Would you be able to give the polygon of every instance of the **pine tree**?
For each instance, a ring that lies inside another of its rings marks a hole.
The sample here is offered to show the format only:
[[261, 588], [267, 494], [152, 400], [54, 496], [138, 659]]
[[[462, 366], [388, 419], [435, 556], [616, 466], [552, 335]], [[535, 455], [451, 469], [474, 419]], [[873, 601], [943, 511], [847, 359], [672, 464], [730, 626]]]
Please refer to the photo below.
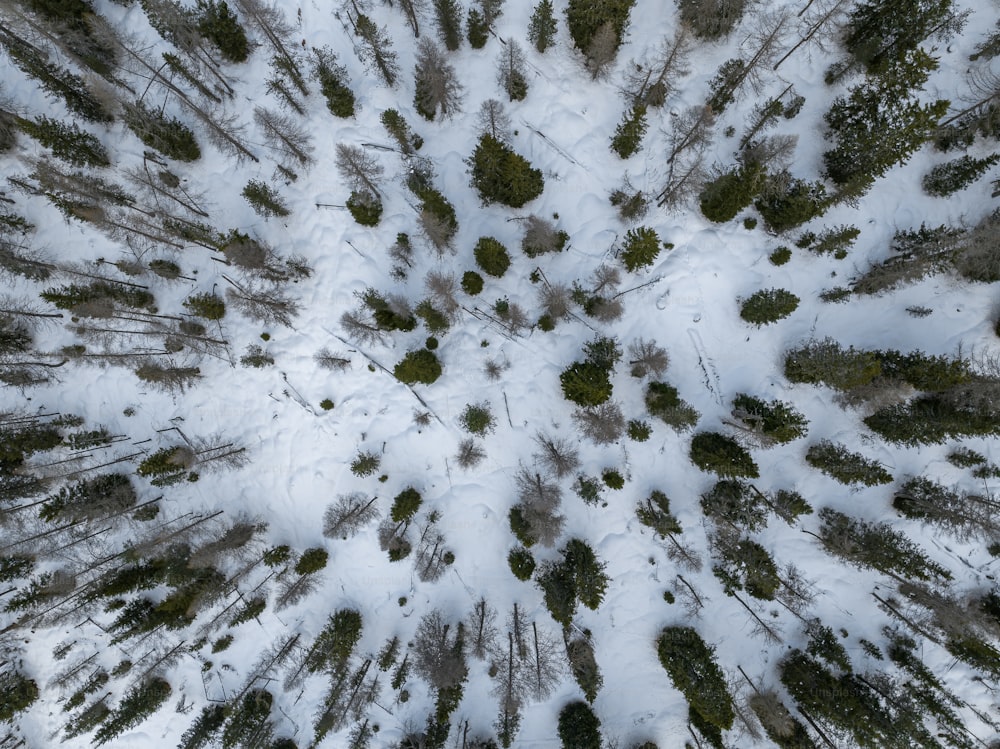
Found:
[[806, 454], [806, 462], [843, 484], [861, 484], [865, 486], [873, 486], [892, 482], [892, 475], [876, 461], [870, 460], [858, 453], [851, 452], [846, 446], [825, 439], [809, 448]]
[[528, 86], [524, 54], [516, 40], [510, 39], [500, 55], [497, 64], [498, 80], [502, 88], [507, 94], [510, 101], [520, 101], [526, 97]]
[[761, 166], [755, 162], [729, 170], [704, 186], [699, 197], [700, 208], [704, 216], [714, 222], [721, 223], [733, 219], [739, 212], [750, 204], [762, 186], [765, 175]]
[[436, 381], [442, 372], [442, 367], [436, 355], [431, 351], [424, 349], [408, 352], [400, 362], [395, 365], [394, 372], [395, 376], [401, 381], [407, 384], [421, 383], [426, 384], [431, 384]]
[[788, 316], [797, 309], [800, 299], [795, 295], [783, 289], [767, 289], [756, 292], [741, 302], [740, 311], [740, 317], [747, 322], [759, 326], [775, 322]]
[[145, 145], [158, 151], [169, 158], [185, 162], [197, 160], [201, 153], [195, 134], [182, 121], [146, 107], [140, 100], [133, 104], [123, 104], [124, 122]]
[[17, 714], [29, 708], [39, 698], [39, 689], [35, 681], [8, 667], [0, 677], [0, 718], [0, 723], [12, 723]]
[[355, 22], [356, 35], [361, 39], [363, 47], [361, 58], [370, 69], [374, 69], [386, 84], [391, 87], [395, 85], [400, 70], [396, 53], [391, 50], [392, 45], [391, 38], [385, 28], [379, 28], [371, 18], [363, 14], [359, 14]]
[[563, 707], [559, 714], [558, 723], [558, 734], [562, 743], [563, 749], [601, 749], [602, 743], [600, 731], [600, 721], [586, 702], [578, 701], [570, 703]]
[[355, 108], [355, 97], [348, 85], [347, 72], [345, 68], [337, 64], [335, 55], [329, 48], [313, 49], [312, 71], [314, 75], [320, 84], [321, 91], [326, 99], [329, 111], [339, 117], [353, 117]]
[[192, 724], [182, 735], [178, 749], [202, 749], [210, 744], [225, 721], [226, 713], [225, 708], [221, 705], [211, 705], [203, 708], [199, 715]]
[[442, 118], [451, 118], [461, 107], [463, 88], [459, 82], [453, 66], [447, 62], [445, 55], [433, 41], [425, 37], [418, 44], [414, 75], [415, 79], [414, 105], [418, 113], [426, 119], [433, 120], [439, 111]]
[[611, 148], [623, 159], [631, 156], [639, 150], [642, 139], [648, 127], [646, 119], [647, 107], [638, 103], [633, 105], [620, 122], [611, 141]]
[[661, 243], [654, 229], [647, 227], [640, 227], [636, 229], [631, 229], [626, 233], [624, 245], [621, 250], [620, 256], [626, 269], [631, 272], [653, 265], [661, 248]]
[[519, 208], [542, 193], [544, 186], [544, 181], [540, 170], [532, 168], [530, 163], [499, 140], [488, 134], [482, 134], [475, 151], [470, 160], [472, 183], [479, 193], [484, 203], [499, 202], [512, 207]]
[[222, 749], [234, 749], [251, 746], [258, 747], [268, 746], [272, 738], [274, 727], [270, 720], [270, 715], [273, 698], [270, 692], [262, 689], [252, 689], [247, 691], [236, 705], [232, 706], [222, 733], [221, 742]]
[[276, 190], [263, 181], [251, 179], [241, 193], [257, 214], [267, 218], [274, 216], [283, 217], [289, 215], [290, 211]]
[[557, 26], [554, 16], [552, 0], [541, 0], [533, 9], [529, 23], [528, 38], [539, 53], [543, 53], [552, 45], [557, 30]]
[[722, 672], [714, 658], [714, 648], [708, 645], [692, 627], [672, 626], [664, 629], [656, 641], [657, 651], [660, 663], [667, 672], [676, 688], [683, 693], [689, 704], [691, 712], [698, 715], [702, 721], [721, 730], [729, 730], [735, 718], [731, 697]]
[[460, 7], [457, 0], [432, 0], [433, 7], [438, 28], [438, 36], [448, 51], [456, 51], [461, 45], [461, 24]]
[[138, 725], [158, 710], [169, 697], [172, 691], [168, 682], [159, 678], [152, 678], [128, 691], [116, 709], [112, 711], [95, 735], [94, 741], [95, 745], [102, 745], [116, 738], [125, 731]]
[[690, 456], [693, 463], [703, 470], [713, 472], [722, 477], [741, 477], [758, 478], [759, 471], [750, 454], [732, 438], [717, 432], [701, 432], [694, 436], [691, 443]]
[[935, 166], [922, 179], [922, 188], [930, 195], [944, 197], [967, 187], [980, 178], [986, 171], [1000, 160], [1000, 154], [992, 154], [981, 159], [965, 155], [957, 159]]
[[844, 45], [848, 51], [872, 73], [885, 74], [895, 65], [901, 63], [929, 34], [947, 27], [948, 22], [953, 16], [952, 0], [867, 0], [854, 7], [851, 13]]
[[484, 47], [488, 40], [489, 36], [489, 26], [482, 12], [477, 7], [470, 7], [468, 10], [466, 24], [468, 41], [473, 49], [480, 49]]
[[197, 6], [199, 32], [216, 46], [227, 61], [235, 63], [245, 62], [249, 54], [249, 44], [244, 30], [235, 14], [230, 9], [224, 0], [198, 0]]
[[23, 119], [19, 121], [20, 129], [36, 140], [43, 146], [50, 149], [55, 156], [75, 166], [110, 167], [110, 160], [106, 149], [96, 137], [80, 129], [76, 124], [66, 125], [58, 120], [41, 116], [33, 121]]
[[604, 25], [609, 23], [614, 35], [613, 39], [614, 51], [620, 45], [624, 37], [625, 28], [628, 24], [630, 11], [636, 0], [570, 0], [566, 9], [567, 25], [575, 46], [584, 53], [588, 53], [596, 36]]

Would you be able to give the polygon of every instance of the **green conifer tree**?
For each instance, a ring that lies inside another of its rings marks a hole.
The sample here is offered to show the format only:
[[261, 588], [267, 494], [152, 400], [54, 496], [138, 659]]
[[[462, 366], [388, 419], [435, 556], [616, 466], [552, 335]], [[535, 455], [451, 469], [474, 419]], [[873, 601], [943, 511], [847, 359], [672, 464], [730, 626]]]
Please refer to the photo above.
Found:
[[533, 168], [525, 158], [516, 153], [501, 141], [489, 134], [485, 133], [480, 136], [477, 146], [470, 160], [472, 183], [479, 193], [484, 203], [499, 202], [512, 207], [519, 208], [540, 195], [545, 187], [541, 171]]
[[539, 53], [544, 53], [552, 44], [557, 30], [557, 26], [554, 16], [552, 0], [541, 0], [533, 9], [529, 23], [528, 38]]

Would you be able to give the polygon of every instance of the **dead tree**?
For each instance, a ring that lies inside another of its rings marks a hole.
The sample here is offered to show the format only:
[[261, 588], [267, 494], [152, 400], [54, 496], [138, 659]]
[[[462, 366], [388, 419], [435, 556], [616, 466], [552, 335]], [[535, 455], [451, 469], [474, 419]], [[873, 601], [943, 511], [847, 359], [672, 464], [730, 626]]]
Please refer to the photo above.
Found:
[[672, 37], [663, 39], [654, 55], [643, 64], [632, 60], [626, 68], [623, 92], [629, 101], [646, 106], [662, 107], [677, 85], [677, 80], [691, 72], [688, 63], [691, 47], [690, 33], [687, 26], [682, 24], [677, 29]]
[[441, 118], [450, 118], [461, 109], [463, 90], [453, 66], [447, 60], [445, 54], [436, 43], [425, 37], [418, 44], [415, 68], [415, 103], [417, 111], [427, 119], [433, 119], [439, 113]]
[[535, 434], [533, 440], [540, 450], [534, 455], [535, 459], [545, 470], [550, 471], [560, 478], [572, 473], [579, 465], [578, 450], [567, 440], [549, 435], [540, 431]]
[[222, 276], [232, 287], [226, 291], [227, 301], [243, 314], [264, 324], [279, 324], [292, 328], [292, 319], [298, 313], [299, 305], [283, 293], [279, 288], [266, 286], [259, 284], [240, 284], [227, 277]]
[[385, 27], [379, 28], [369, 16], [357, 12], [351, 20], [354, 26], [354, 31], [363, 46], [358, 55], [370, 72], [375, 72], [390, 88], [395, 86], [400, 70], [396, 53], [392, 51], [392, 41]]
[[242, 13], [266, 38], [282, 62], [282, 66], [304, 97], [309, 93], [299, 66], [299, 61], [293, 51], [295, 29], [289, 25], [281, 9], [268, 5], [262, 0], [236, 0], [236, 5]]
[[292, 158], [303, 168], [309, 167], [314, 161], [312, 154], [311, 138], [306, 129], [295, 122], [291, 117], [272, 111], [257, 106], [254, 111], [254, 119], [263, 134], [265, 141], [272, 150], [286, 157]]
[[378, 509], [375, 505], [377, 497], [370, 498], [361, 492], [354, 492], [339, 497], [336, 503], [328, 507], [324, 515], [323, 535], [329, 538], [341, 538], [345, 539], [356, 535], [361, 528], [374, 520], [378, 517]]
[[347, 183], [351, 190], [372, 195], [377, 198], [382, 195], [378, 185], [385, 171], [375, 157], [365, 152], [363, 148], [340, 143], [336, 147], [335, 165], [342, 178]]
[[482, 660], [486, 659], [488, 655], [494, 652], [498, 632], [496, 624], [497, 611], [486, 601], [485, 597], [481, 597], [474, 605], [466, 620], [466, 628], [469, 648], [472, 655]]

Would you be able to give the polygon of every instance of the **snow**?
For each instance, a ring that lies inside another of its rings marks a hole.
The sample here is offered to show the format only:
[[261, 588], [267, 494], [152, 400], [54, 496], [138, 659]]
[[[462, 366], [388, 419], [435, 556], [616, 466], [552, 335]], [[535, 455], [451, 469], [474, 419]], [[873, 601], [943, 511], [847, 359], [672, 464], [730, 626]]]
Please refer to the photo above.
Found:
[[[271, 156], [251, 129], [250, 141], [261, 162], [238, 164], [201, 139], [204, 156], [192, 165], [171, 165], [190, 190], [204, 194], [217, 229], [239, 228], [269, 242], [283, 257], [301, 253], [314, 268], [313, 276], [290, 287], [302, 307], [291, 328], [261, 326], [230, 311], [221, 325], [234, 359], [256, 342], [276, 358], [276, 365], [256, 371], [204, 356], [201, 381], [182, 395], [153, 391], [127, 370], [75, 364], [58, 382], [26, 391], [4, 390], [2, 410], [74, 412], [150, 450], [174, 443], [173, 425], [195, 438], [215, 435], [247, 448], [248, 465], [165, 490], [164, 516], [221, 510], [266, 521], [268, 544], [326, 548], [331, 556], [319, 589], [300, 604], [236, 627], [233, 647], [217, 655], [187, 653], [166, 675], [175, 690], [167, 706], [113, 745], [139, 748], [174, 745], [207, 700], [234, 693], [264, 648], [298, 631], [309, 642], [336, 608], [357, 607], [365, 621], [358, 653], [374, 653], [394, 634], [407, 643], [422, 615], [435, 607], [458, 620], [482, 594], [504, 617], [516, 601], [546, 630], [558, 635], [534, 584], [517, 582], [507, 567], [514, 471], [531, 461], [531, 437], [539, 430], [578, 440], [557, 377], [594, 333], [578, 321], [509, 338], [487, 321], [466, 313], [441, 341], [442, 379], [415, 389], [442, 423], [414, 425], [415, 394], [366, 359], [389, 368], [428, 335], [421, 327], [366, 349], [341, 343], [339, 317], [366, 286], [420, 300], [426, 270], [473, 270], [472, 249], [478, 236], [496, 236], [510, 249], [514, 265], [465, 306], [485, 309], [503, 295], [535, 314], [537, 289], [527, 279], [537, 264], [552, 283], [585, 280], [600, 263], [615, 263], [611, 250], [626, 230], [606, 198], [627, 170], [635, 185], [654, 192], [665, 168], [659, 161], [673, 115], [704, 101], [709, 80], [747, 37], [746, 23], [722, 43], [696, 45], [690, 73], [663, 110], [652, 110], [642, 152], [623, 163], [607, 146], [625, 106], [615, 90], [625, 64], [650, 50], [678, 23], [673, 3], [640, 0], [609, 79], [589, 81], [561, 23], [554, 48], [540, 56], [524, 39], [531, 0], [509, 0], [486, 48], [450, 54], [466, 90], [462, 114], [449, 121], [425, 123], [412, 108], [413, 39], [399, 12], [374, 3], [369, 12], [392, 36], [403, 73], [397, 90], [386, 89], [352, 53], [348, 37], [326, 3], [281, 4], [307, 46], [331, 45], [348, 70], [360, 111], [351, 121], [331, 117], [318, 90], [306, 102], [317, 164], [280, 190], [293, 212], [287, 219], [261, 220], [238, 194], [251, 177], [277, 184]], [[806, 445], [824, 438], [841, 441], [888, 466], [898, 481], [921, 474], [974, 484], [943, 460], [947, 446], [889, 447], [865, 431], [859, 412], [839, 408], [828, 389], [789, 384], [781, 373], [782, 351], [804, 340], [831, 336], [846, 345], [944, 353], [994, 351], [995, 288], [937, 275], [887, 296], [852, 298], [845, 304], [823, 304], [816, 295], [886, 257], [894, 230], [975, 221], [993, 209], [988, 176], [947, 200], [921, 194], [919, 177], [945, 157], [926, 148], [880, 181], [856, 206], [837, 206], [811, 228], [853, 224], [863, 230], [848, 258], [840, 261], [795, 249], [788, 265], [775, 268], [766, 255], [789, 240], [733, 222], [710, 225], [693, 205], [676, 214], [653, 209], [643, 221], [676, 246], [645, 271], [623, 275], [622, 290], [660, 279], [625, 296], [626, 315], [610, 325], [586, 321], [624, 345], [638, 337], [654, 338], [672, 357], [665, 378], [701, 413], [698, 429], [719, 429], [736, 392], [792, 401], [810, 420], [809, 438], [753, 454], [761, 469], [760, 489], [795, 488], [817, 509], [828, 506], [868, 520], [889, 520], [956, 575], [955, 590], [986, 590], [998, 564], [981, 548], [895, 517], [889, 488], [850, 490], [803, 464]], [[582, 537], [595, 548], [613, 582], [599, 611], [580, 610], [575, 624], [591, 631], [605, 683], [593, 706], [607, 738], [679, 747], [687, 737], [686, 704], [656, 660], [654, 640], [664, 625], [696, 625], [726, 671], [774, 685], [780, 655], [804, 642], [798, 621], [774, 605], [785, 643], [771, 647], [752, 635], [750, 618], [712, 576], [699, 496], [715, 482], [687, 461], [688, 438], [649, 418], [655, 429], [650, 442], [598, 446], [579, 440], [584, 473], [617, 466], [629, 480], [622, 491], [605, 490], [607, 506], [585, 506], [564, 483], [565, 538]], [[348, 194], [331, 165], [336, 144], [391, 144], [377, 116], [392, 105], [426, 141], [420, 154], [435, 163], [436, 185], [457, 208], [460, 225], [453, 254], [439, 256], [420, 239], [399, 156], [374, 151], [387, 172], [385, 211], [377, 229], [360, 228], [345, 211], [314, 204], [342, 204]], [[493, 71], [502, 38], [520, 40], [534, 72], [526, 101], [507, 106], [516, 132], [511, 145], [545, 173], [545, 193], [520, 211], [481, 205], [466, 173], [480, 101], [501, 95]], [[409, 560], [392, 564], [378, 548], [374, 525], [346, 542], [322, 537], [322, 512], [338, 495], [357, 490], [376, 493], [384, 517], [394, 495], [411, 484], [425, 496], [421, 517], [435, 509], [456, 564], [438, 583], [419, 582]], [[861, 665], [860, 637], [880, 643], [887, 619], [870, 595], [885, 579], [835, 562], [807, 533], [819, 525], [814, 514], [792, 528], [775, 518], [756, 537], [781, 564], [795, 562], [819, 593], [813, 614], [850, 634], [844, 644]], [[847, 84], [825, 88], [822, 71], [837, 56], [834, 44], [800, 49], [758, 95], [747, 94], [717, 122], [709, 163], [728, 166], [754, 102], [791, 84], [807, 99], [801, 114], [772, 131], [799, 134], [793, 172], [815, 179], [823, 149], [822, 114]], [[679, 569], [634, 515], [634, 505], [654, 488], [666, 492], [689, 540], [707, 560], [701, 572], [682, 572], [708, 601], [696, 621], [662, 599]], [[25, 632], [24, 671], [46, 686], [62, 667], [98, 649], [106, 669], [143, 651], [131, 643], [111, 646], [93, 623]], [[44, 201], [16, 194], [17, 208], [39, 226], [34, 243], [62, 261], [117, 260], [124, 248], [76, 223], [67, 223]], [[196, 282], [151, 280], [160, 310], [175, 315], [188, 294], [225, 288], [220, 265], [194, 246], [173, 257]], [[942, 57], [925, 95], [959, 99], [967, 56], [996, 13], [984, 5]], [[462, 472], [452, 457], [463, 435], [456, 419], [466, 404], [488, 400], [498, 421], [482, 465]], [[302, 695], [275, 690], [277, 732], [307, 746], [325, 684], [311, 676]], [[554, 747], [557, 711], [581, 693], [569, 674], [545, 703], [526, 705], [516, 747]], [[434, 697], [411, 676], [409, 702], [372, 708], [369, 716], [382, 727], [373, 745], [387, 746], [409, 726], [422, 726]], [[789, 319], [758, 329], [740, 322], [738, 300], [771, 286], [793, 290], [803, 301]], [[497, 713], [486, 665], [473, 659], [464, 699], [451, 721], [488, 733]], [[572, 236], [568, 251], [531, 260], [519, 252], [521, 225], [511, 217], [552, 216]], [[228, 109], [248, 123], [253, 105], [277, 106], [264, 94], [268, 49], [264, 45], [245, 64], [228, 70], [240, 84]], [[982, 710], [994, 701], [968, 668], [929, 643], [923, 657], [951, 688]], [[54, 745], [65, 716], [52, 691], [18, 720], [29, 746]], [[0, 59], [4, 94], [31, 114], [67, 115], [61, 103], [41, 96], [19, 71]], [[419, 265], [402, 284], [391, 279], [386, 251], [400, 231], [415, 238]], [[140, 163], [143, 147], [120, 123], [97, 133], [124, 166]], [[627, 418], [643, 418], [643, 387], [620, 363], [613, 387]], [[156, 39], [138, 5], [126, 9], [104, 0], [98, 10], [151, 44]], [[348, 465], [361, 448], [381, 454], [386, 483], [353, 477]], [[322, 371], [311, 358], [324, 345], [337, 352], [359, 349], [346, 372]], [[498, 384], [487, 380], [481, 363], [498, 355], [511, 365]], [[72, 336], [58, 324], [43, 332], [51, 349], [70, 343]], [[76, 642], [67, 662], [54, 661], [52, 648], [68, 639]], [[904, 309], [919, 303], [935, 310], [929, 318], [913, 319]], [[992, 440], [964, 443], [1000, 461]], [[985, 741], [991, 731], [966, 710], [961, 714]], [[170, 707], [181, 695], [195, 710], [183, 716]], [[18, 282], [8, 292], [36, 296], [36, 285]], [[346, 731], [326, 737], [323, 747], [345, 746]], [[117, 700], [130, 682], [122, 678], [108, 683]], [[733, 746], [755, 746], [751, 738], [732, 733]], [[535, 549], [536, 560], [555, 559], [557, 550]], [[90, 745], [87, 735], [65, 742], [67, 749]], [[196, 640], [194, 632], [178, 632], [171, 641]], [[326, 397], [336, 405], [326, 413], [317, 404]], [[203, 676], [203, 657], [215, 665]]]

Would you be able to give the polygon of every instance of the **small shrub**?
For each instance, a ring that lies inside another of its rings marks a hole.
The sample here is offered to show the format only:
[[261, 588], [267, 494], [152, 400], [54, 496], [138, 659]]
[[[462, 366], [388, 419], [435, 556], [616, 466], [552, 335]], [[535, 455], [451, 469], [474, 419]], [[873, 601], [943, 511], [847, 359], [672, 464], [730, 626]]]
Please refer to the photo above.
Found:
[[511, 571], [518, 580], [525, 581], [531, 577], [536, 567], [536, 563], [533, 556], [528, 549], [521, 547], [517, 547], [510, 551], [508, 555], [508, 561]]
[[865, 486], [872, 486], [891, 483], [893, 479], [891, 474], [876, 461], [869, 459], [858, 453], [851, 452], [844, 445], [825, 440], [809, 447], [805, 458], [809, 464], [843, 484], [861, 484]]
[[359, 477], [366, 477], [376, 473], [380, 465], [381, 458], [376, 453], [369, 451], [361, 451], [350, 464], [350, 469], [353, 474]]
[[353, 191], [346, 202], [347, 208], [356, 222], [361, 225], [372, 227], [378, 224], [383, 211], [383, 204], [376, 195], [366, 192]]
[[274, 358], [270, 355], [260, 346], [252, 343], [248, 348], [247, 353], [240, 357], [240, 362], [244, 367], [262, 368], [274, 364]]
[[788, 316], [797, 308], [800, 300], [797, 296], [783, 289], [766, 289], [755, 293], [741, 303], [740, 315], [742, 319], [758, 326], [775, 322]]
[[436, 350], [439, 346], [439, 341], [435, 336], [431, 336], [426, 339], [425, 344], [425, 348], [430, 351]]
[[627, 433], [629, 438], [637, 442], [644, 442], [648, 440], [652, 433], [651, 427], [647, 422], [639, 420], [630, 420], [627, 425]]
[[408, 352], [405, 356], [394, 368], [394, 375], [401, 381], [407, 384], [421, 383], [426, 384], [432, 384], [440, 377], [442, 370], [439, 360], [433, 352], [424, 349]]
[[581, 474], [577, 478], [573, 486], [575, 493], [586, 503], [590, 505], [596, 505], [600, 503], [601, 499], [600, 491], [601, 487], [599, 479]]
[[759, 477], [759, 470], [750, 454], [732, 438], [717, 432], [701, 432], [692, 438], [690, 456], [692, 462], [702, 470], [714, 473], [723, 478], [737, 478], [742, 477], [755, 478]]
[[324, 410], [332, 410], [334, 407], [334, 403], [331, 399], [327, 398], [321, 401], [319, 405]]
[[630, 229], [626, 234], [624, 246], [621, 253], [621, 259], [627, 270], [631, 272], [641, 268], [653, 265], [661, 247], [660, 241], [655, 231], [648, 227], [642, 227], [635, 229]]
[[291, 213], [276, 190], [260, 180], [250, 180], [241, 193], [257, 214], [265, 218], [275, 216], [284, 217]]
[[471, 433], [481, 436], [495, 431], [496, 421], [490, 410], [487, 402], [477, 404], [468, 404], [459, 418], [462, 428]]
[[478, 295], [483, 289], [484, 285], [484, 281], [481, 275], [474, 271], [467, 271], [462, 275], [461, 286], [464, 292], [472, 296]]
[[319, 547], [316, 547], [305, 550], [296, 563], [294, 569], [295, 573], [299, 575], [307, 575], [312, 574], [325, 568], [328, 561], [328, 552], [324, 549]]
[[413, 487], [407, 487], [395, 497], [391, 510], [391, 517], [394, 522], [399, 523], [410, 521], [419, 509], [422, 503], [422, 498], [419, 492]]
[[785, 265], [791, 258], [792, 254], [791, 249], [785, 246], [782, 246], [775, 249], [769, 256], [769, 260], [773, 265], [778, 266]]
[[576, 701], [568, 704], [560, 711], [558, 722], [558, 733], [563, 749], [601, 749], [602, 743], [600, 731], [600, 721], [586, 702]]
[[510, 256], [503, 244], [491, 237], [481, 237], [474, 248], [474, 257], [479, 268], [489, 275], [499, 278], [505, 274], [510, 265]]
[[743, 224], [744, 228], [748, 230], [752, 230], [756, 228], [758, 222], [756, 218], [748, 217], [743, 220]]
[[234, 635], [228, 634], [217, 639], [213, 644], [211, 650], [212, 654], [222, 652], [228, 649], [234, 640]]
[[602, 472], [602, 479], [606, 486], [612, 489], [617, 490], [624, 488], [625, 480], [623, 476], [616, 469], [607, 469]]

